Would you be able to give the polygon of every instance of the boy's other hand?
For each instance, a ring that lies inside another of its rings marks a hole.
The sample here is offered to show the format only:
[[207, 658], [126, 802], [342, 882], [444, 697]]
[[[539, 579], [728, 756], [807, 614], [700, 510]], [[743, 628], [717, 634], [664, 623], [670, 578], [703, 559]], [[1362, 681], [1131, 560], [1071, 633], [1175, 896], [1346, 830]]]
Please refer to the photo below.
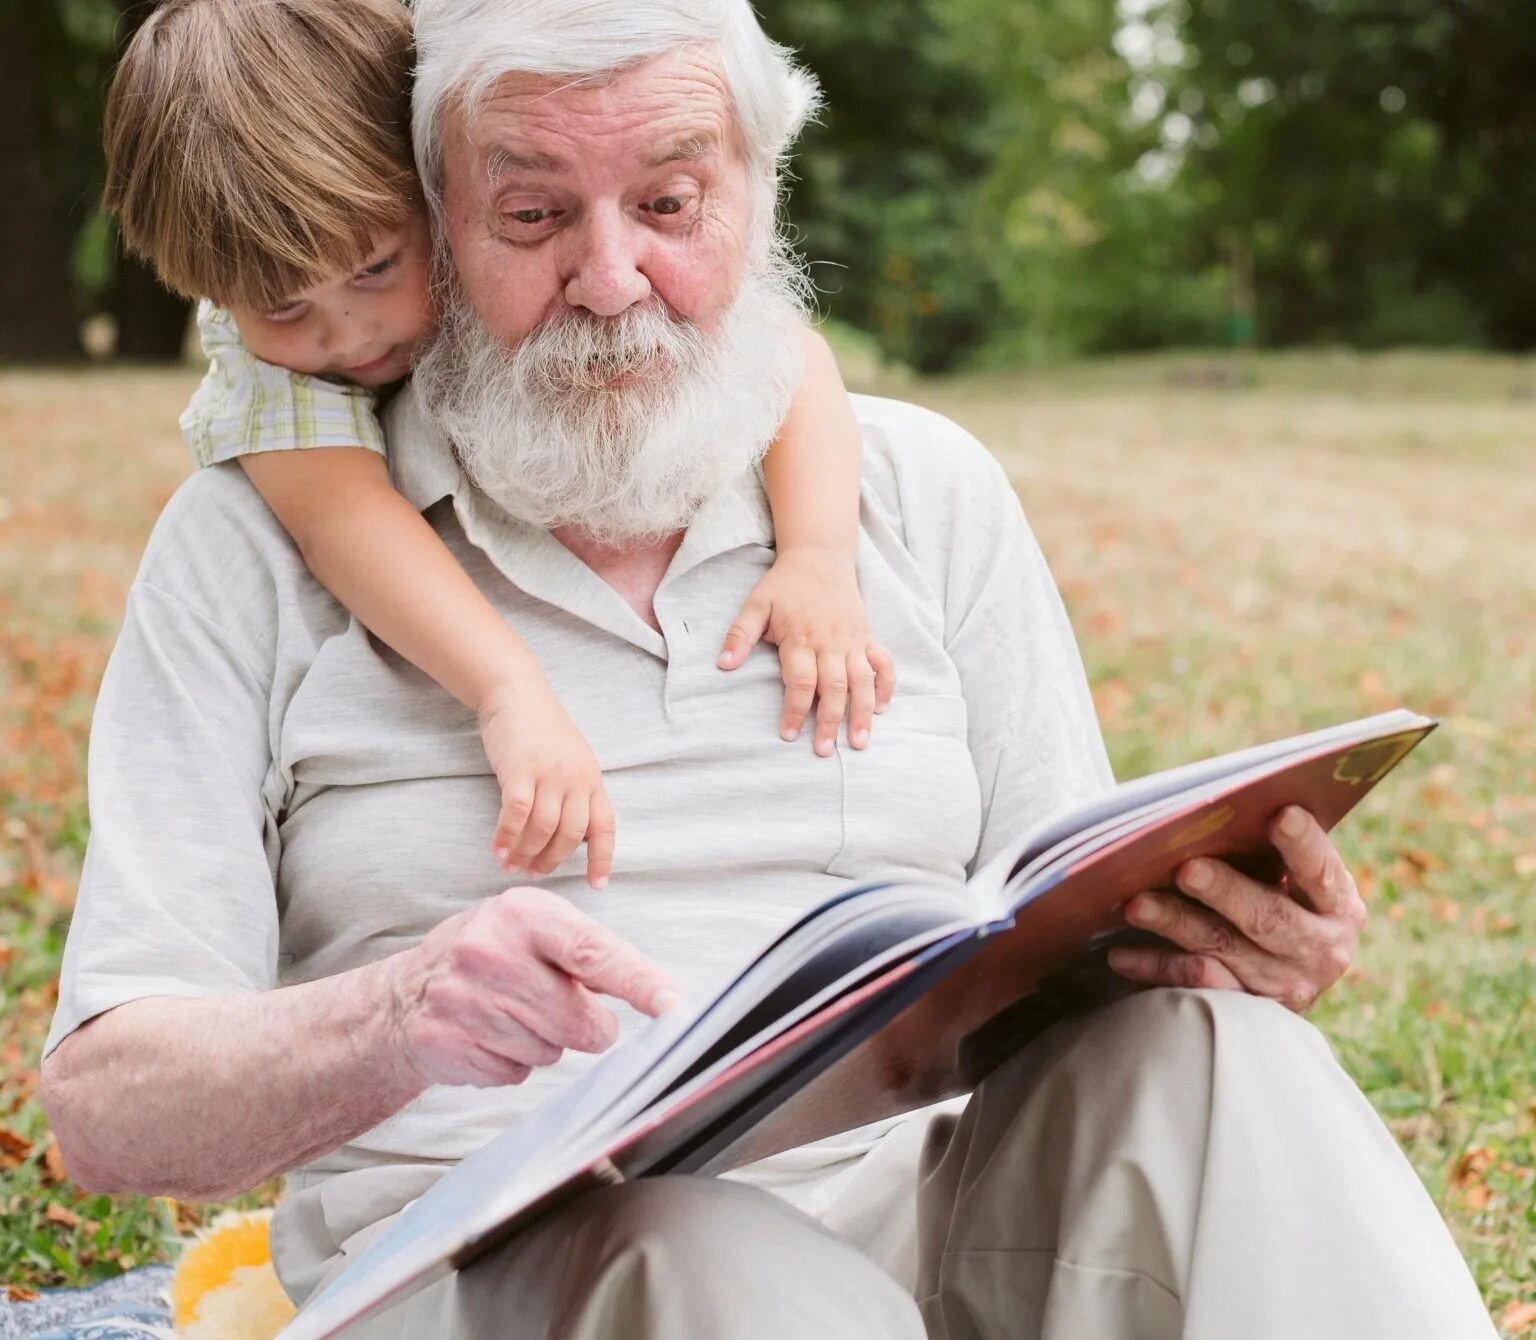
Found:
[[587, 844], [587, 880], [592, 889], [605, 889], [611, 872], [616, 834], [615, 818], [596, 756], [545, 680], [523, 680], [494, 689], [481, 706], [479, 716], [485, 750], [501, 787], [501, 805], [491, 847], [503, 869], [537, 878], [549, 874], [570, 857], [584, 839]]
[[801, 547], [781, 551], [772, 568], [755, 587], [729, 631], [717, 664], [728, 671], [742, 665], [751, 649], [764, 638], [777, 645], [786, 693], [779, 728], [784, 740], [798, 739], [814, 700], [816, 709], [813, 743], [816, 754], [825, 757], [834, 753], [840, 723], [846, 714], [849, 745], [859, 750], [867, 746], [874, 716], [889, 704], [895, 689], [895, 667], [889, 651], [871, 637], [853, 565], [845, 553]]

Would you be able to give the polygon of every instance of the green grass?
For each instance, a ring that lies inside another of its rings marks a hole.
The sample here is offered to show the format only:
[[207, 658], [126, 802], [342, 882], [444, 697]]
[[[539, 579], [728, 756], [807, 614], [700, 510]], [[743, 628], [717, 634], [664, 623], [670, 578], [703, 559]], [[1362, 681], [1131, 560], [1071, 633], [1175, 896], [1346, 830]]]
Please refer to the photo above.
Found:
[[[1335, 352], [1229, 361], [1187, 354], [936, 383], [899, 380], [866, 362], [856, 380], [928, 403], [971, 426], [1007, 465], [1070, 605], [1118, 771], [1125, 776], [1401, 703], [1442, 716], [1446, 725], [1341, 829], [1340, 840], [1373, 910], [1357, 967], [1315, 1014], [1346, 1065], [1392, 1128], [1446, 1215], [1507, 1335], [1527, 1331], [1536, 1315], [1536, 747], [1536, 474], [1531, 467], [1536, 362], [1457, 355], [1393, 355], [1368, 359]], [[31, 1085], [86, 828], [80, 775], [89, 705], [136, 555], [158, 508], [185, 468], [173, 421], [194, 378], [182, 372], [0, 374], [0, 439], [25, 445], [0, 487], [0, 851], [0, 1084], [0, 1126], [17, 1136], [0, 1147], [0, 1280], [37, 1284], [75, 1282], [160, 1256], [203, 1212], [159, 1202], [82, 1197], [57, 1178]]]

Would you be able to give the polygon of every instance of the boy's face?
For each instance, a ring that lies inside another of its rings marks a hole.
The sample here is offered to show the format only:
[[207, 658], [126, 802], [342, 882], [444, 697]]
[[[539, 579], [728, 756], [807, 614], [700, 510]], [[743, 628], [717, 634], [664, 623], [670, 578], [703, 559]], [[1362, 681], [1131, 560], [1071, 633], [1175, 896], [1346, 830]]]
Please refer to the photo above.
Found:
[[434, 315], [430, 297], [430, 230], [420, 213], [398, 232], [378, 239], [364, 264], [359, 269], [329, 278], [293, 296], [284, 306], [267, 312], [234, 306], [229, 309], [245, 345], [257, 358], [290, 370], [371, 387], [384, 386], [407, 375], [418, 350], [434, 331]]

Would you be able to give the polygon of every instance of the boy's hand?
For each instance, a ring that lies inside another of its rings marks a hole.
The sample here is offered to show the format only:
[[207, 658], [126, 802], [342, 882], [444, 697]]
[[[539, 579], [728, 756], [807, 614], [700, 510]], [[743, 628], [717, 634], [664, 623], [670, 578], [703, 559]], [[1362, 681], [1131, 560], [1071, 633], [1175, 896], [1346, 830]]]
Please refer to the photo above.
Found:
[[849, 743], [860, 750], [867, 744], [874, 714], [883, 711], [895, 692], [895, 667], [889, 652], [871, 638], [852, 562], [841, 552], [800, 547], [781, 551], [772, 568], [756, 586], [729, 631], [717, 664], [723, 669], [736, 669], [763, 637], [777, 645], [786, 692], [780, 728], [784, 740], [797, 739], [814, 699], [818, 699], [814, 736], [815, 753], [824, 757], [834, 752], [840, 722], [847, 713]]
[[611, 872], [615, 840], [615, 819], [595, 755], [542, 676], [498, 687], [482, 703], [479, 715], [484, 746], [501, 788], [501, 806], [491, 848], [504, 870], [546, 876], [569, 858], [584, 839], [588, 847], [587, 876], [590, 887], [603, 890]]

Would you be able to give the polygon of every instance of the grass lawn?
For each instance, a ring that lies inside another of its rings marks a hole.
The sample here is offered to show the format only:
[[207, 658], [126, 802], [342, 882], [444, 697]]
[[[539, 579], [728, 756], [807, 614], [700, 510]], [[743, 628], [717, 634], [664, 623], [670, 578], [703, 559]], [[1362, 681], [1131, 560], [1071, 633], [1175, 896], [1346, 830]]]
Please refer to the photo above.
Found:
[[[1317, 1012], [1342, 1059], [1397, 1135], [1449, 1220], [1506, 1335], [1536, 1331], [1536, 667], [1536, 363], [1445, 355], [1360, 358], [1341, 354], [1265, 357], [1237, 370], [1171, 356], [1101, 363], [1045, 374], [925, 384], [869, 381], [950, 414], [971, 428], [1005, 461], [1062, 586], [1089, 666], [1101, 717], [1121, 777], [1402, 703], [1443, 717], [1445, 727], [1346, 824], [1340, 839], [1373, 910], [1358, 966]], [[207, 1211], [170, 1203], [81, 1197], [66, 1182], [31, 1091], [87, 827], [82, 775], [89, 710], [138, 553], [157, 512], [187, 468], [174, 421], [196, 377], [191, 371], [8, 372], [0, 385], [0, 1007], [0, 1282], [45, 1285], [95, 1278], [154, 1258]]]

